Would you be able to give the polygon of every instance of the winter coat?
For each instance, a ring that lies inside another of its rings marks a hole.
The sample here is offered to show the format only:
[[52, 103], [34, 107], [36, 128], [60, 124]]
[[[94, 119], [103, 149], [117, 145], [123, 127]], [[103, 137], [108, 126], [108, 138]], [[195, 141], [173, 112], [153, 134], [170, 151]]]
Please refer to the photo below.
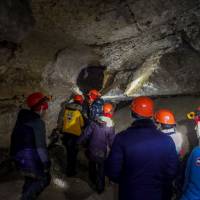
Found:
[[148, 119], [142, 119], [134, 122], [132, 126], [126, 130], [116, 135], [109, 157], [106, 162], [106, 175], [114, 182], [119, 183], [119, 200], [165, 200], [163, 199], [169, 200], [171, 195], [171, 183], [176, 174], [179, 162], [174, 143], [171, 138], [165, 135], [158, 130], [156, 128], [152, 120]]
[[23, 173], [35, 176], [41, 176], [44, 174], [44, 170], [50, 167], [50, 162], [48, 156], [46, 141], [45, 132], [45, 124], [38, 114], [29, 110], [23, 109], [19, 112], [16, 123], [11, 136], [11, 144], [10, 151], [11, 157], [15, 160], [18, 167]]
[[181, 200], [199, 200], [200, 198], [200, 147], [195, 147], [197, 148], [194, 148], [187, 162], [187, 165], [185, 175], [185, 180], [183, 192], [183, 196], [182, 196]]
[[102, 115], [103, 111], [104, 100], [100, 98], [96, 100], [95, 100], [90, 107], [89, 116], [89, 120], [95, 120]]
[[88, 143], [87, 148], [88, 155], [89, 159], [93, 160], [94, 161], [100, 161], [105, 160], [109, 151], [109, 147], [110, 149], [115, 136], [114, 124], [112, 120], [113, 119], [107, 118], [109, 117], [100, 116], [98, 121], [92, 122], [91, 122], [89, 126], [87, 126], [84, 132], [80, 138], [78, 142], [78, 143], [82, 143], [86, 142]]

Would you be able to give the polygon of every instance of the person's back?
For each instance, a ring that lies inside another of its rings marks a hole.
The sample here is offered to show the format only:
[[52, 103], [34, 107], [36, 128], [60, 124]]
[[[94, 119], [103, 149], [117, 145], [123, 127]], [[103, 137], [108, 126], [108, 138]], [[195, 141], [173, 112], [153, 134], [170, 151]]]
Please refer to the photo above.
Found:
[[31, 109], [21, 109], [18, 115], [16, 123], [11, 136], [11, 142], [10, 153], [12, 158], [15, 162], [18, 169], [23, 173], [24, 177], [24, 184], [22, 192], [21, 200], [36, 199], [41, 193], [50, 183], [51, 176], [50, 175], [50, 162], [47, 149], [46, 140], [45, 127], [45, 123], [42, 119], [45, 113], [48, 108], [48, 101], [50, 100], [48, 96], [46, 96], [40, 92], [35, 92], [27, 97], [27, 106]]
[[64, 113], [60, 123], [58, 123], [58, 128], [63, 137], [62, 138], [63, 143], [66, 149], [67, 153], [66, 160], [67, 158], [67, 164], [66, 175], [70, 177], [76, 175], [77, 161], [78, 150], [77, 141], [82, 133], [85, 123], [84, 125], [84, 120], [82, 112], [83, 96], [81, 95], [74, 95], [73, 98], [73, 102], [66, 103], [64, 106], [64, 110], [60, 113]]
[[87, 102], [85, 102], [84, 109], [85, 114], [87, 114], [88, 121], [88, 125], [91, 121], [94, 121], [98, 119], [98, 117], [102, 115], [103, 113], [103, 109], [104, 101], [101, 97], [101, 93], [97, 90], [95, 89], [93, 89], [89, 91], [87, 95]]
[[163, 133], [171, 137], [175, 144], [177, 153], [180, 157], [181, 158], [183, 158], [185, 153], [185, 150], [183, 144], [184, 143], [183, 139], [183, 135], [179, 132], [177, 131], [176, 126], [176, 122], [174, 114], [171, 110], [167, 109], [160, 109], [155, 113], [154, 118], [158, 129]]
[[[41, 120], [39, 115], [32, 111], [24, 109], [23, 109], [19, 112], [17, 121], [11, 137], [11, 155], [17, 162], [20, 166], [21, 170], [22, 170], [27, 173], [35, 173], [39, 175], [43, 174], [42, 173], [42, 163], [38, 153], [39, 148], [46, 152], [46, 146], [42, 146], [38, 144], [41, 140], [45, 140], [45, 135], [38, 133], [38, 131], [42, 130], [41, 133], [45, 129], [44, 124], [45, 123]], [[23, 158], [23, 162], [21, 161]], [[39, 141], [38, 143], [36, 142]]]
[[78, 136], [80, 136], [82, 131], [82, 129], [84, 125], [84, 121], [82, 113], [82, 106], [79, 104], [72, 102], [74, 103], [69, 103], [65, 105], [65, 108], [63, 116], [63, 123], [62, 130], [63, 134], [65, 133], [72, 134]]
[[[107, 154], [107, 148], [111, 146], [115, 135], [114, 130], [114, 125], [111, 120], [105, 117], [104, 116], [104, 120], [102, 117], [100, 121], [98, 122], [91, 122], [91, 123], [86, 129], [86, 134], [90, 135], [89, 143], [88, 145], [89, 155], [95, 160], [99, 158], [100, 159], [105, 159]], [[109, 120], [111, 121], [108, 122], [108, 121]], [[107, 120], [107, 122], [105, 121], [106, 120]], [[109, 122], [109, 125], [108, 124]]]
[[153, 112], [153, 103], [148, 97], [139, 97], [135, 101], [132, 109], [132, 113], [134, 120], [134, 122], [131, 127], [117, 135], [113, 143], [111, 151], [106, 163], [106, 174], [110, 179], [112, 181], [119, 184], [119, 200], [146, 200], [144, 199], [153, 200], [170, 200], [171, 194], [171, 183], [176, 173], [178, 165], [178, 158], [173, 140], [169, 137], [161, 133], [156, 127], [151, 119]]
[[104, 104], [104, 100], [100, 98], [96, 100], [92, 103], [92, 104], [90, 108], [90, 120], [95, 120], [99, 118], [97, 117], [99, 117], [103, 114], [103, 110], [102, 109]]
[[82, 136], [80, 137], [79, 142], [80, 144], [86, 142], [87, 142], [87, 147], [86, 154], [88, 158], [89, 162], [89, 177], [95, 186], [98, 193], [100, 193], [104, 191], [105, 184], [104, 163], [113, 142], [115, 135], [114, 124], [112, 119], [113, 113], [113, 108], [112, 104], [106, 102], [103, 106], [103, 115], [98, 118], [98, 120], [92, 121], [91, 122], [86, 128]]
[[[119, 151], [123, 152], [123, 156], [119, 154], [117, 157], [111, 155], [109, 158], [108, 163], [114, 160], [115, 164], [108, 172], [110, 178], [119, 183], [119, 192], [120, 200], [127, 200], [131, 199], [138, 200], [146, 199], [153, 200], [161, 200], [163, 193], [162, 194], [163, 189], [168, 187], [174, 177], [176, 170], [178, 159], [176, 154], [176, 150], [173, 142], [170, 138], [157, 131], [152, 121], [148, 120], [140, 120], [142, 121], [135, 122], [133, 127], [131, 127], [117, 136], [114, 142], [112, 151]], [[122, 161], [124, 166], [119, 170], [118, 167]]]
[[200, 147], [196, 147], [192, 152], [188, 160], [186, 170], [185, 176], [185, 180], [183, 192], [183, 196], [182, 196], [181, 200], [199, 200], [200, 198], [200, 160]]

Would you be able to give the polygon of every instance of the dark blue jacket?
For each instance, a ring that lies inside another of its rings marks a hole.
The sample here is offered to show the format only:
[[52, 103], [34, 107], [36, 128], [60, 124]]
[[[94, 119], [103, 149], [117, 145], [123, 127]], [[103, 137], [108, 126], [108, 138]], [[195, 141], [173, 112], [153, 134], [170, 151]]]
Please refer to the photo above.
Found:
[[185, 181], [183, 191], [183, 195], [181, 199], [182, 200], [199, 200], [200, 198], [200, 147], [198, 146], [199, 147], [195, 147], [190, 155], [190, 156], [187, 162], [187, 165], [185, 173]]
[[90, 108], [89, 119], [94, 120], [95, 120], [100, 116], [103, 114], [103, 110], [104, 100], [100, 98], [96, 100], [92, 103], [92, 104]]
[[45, 171], [43, 170], [48, 168], [50, 164], [48, 156], [46, 141], [45, 132], [45, 125], [43, 121], [38, 114], [32, 111], [24, 109], [23, 109], [19, 112], [16, 123], [11, 136], [11, 144], [10, 151], [11, 157], [15, 160], [17, 165], [20, 169], [22, 171], [27, 174], [31, 174], [37, 176], [42, 176], [44, 172]]
[[120, 133], [116, 136], [108, 159], [106, 163], [106, 175], [114, 182], [119, 183], [119, 200], [157, 200], [170, 199], [170, 195], [171, 183], [175, 176], [177, 171], [178, 165], [178, 158], [173, 140], [169, 137], [158, 131], [152, 121], [148, 119], [143, 119], [134, 122], [132, 126], [126, 130]]

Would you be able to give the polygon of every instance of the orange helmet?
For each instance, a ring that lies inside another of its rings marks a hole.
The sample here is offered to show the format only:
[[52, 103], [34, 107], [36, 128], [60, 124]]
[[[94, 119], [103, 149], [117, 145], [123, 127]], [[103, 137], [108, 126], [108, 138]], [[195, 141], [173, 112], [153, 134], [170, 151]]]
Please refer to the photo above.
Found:
[[98, 90], [94, 89], [93, 89], [89, 91], [88, 96], [91, 98], [89, 99], [95, 100], [101, 96], [101, 94]]
[[175, 118], [174, 115], [170, 110], [166, 109], [161, 109], [155, 113], [155, 117], [154, 117], [156, 122], [163, 124], [172, 125], [176, 124]]
[[82, 95], [74, 95], [73, 98], [74, 101], [79, 103], [82, 104], [84, 100]]
[[152, 117], [153, 115], [154, 106], [154, 102], [149, 97], [141, 96], [140, 97], [136, 97], [132, 102], [131, 107], [132, 112], [133, 112], [139, 115], [139, 116], [146, 117]]
[[111, 113], [113, 110], [113, 105], [110, 103], [105, 103], [103, 106], [103, 112], [104, 114]]
[[26, 102], [29, 108], [33, 109], [31, 110], [40, 111], [41, 109], [43, 110], [47, 110], [48, 108], [48, 104], [47, 102], [49, 101], [49, 97], [45, 96], [43, 93], [39, 92], [34, 92], [36, 93], [33, 93], [27, 97]]

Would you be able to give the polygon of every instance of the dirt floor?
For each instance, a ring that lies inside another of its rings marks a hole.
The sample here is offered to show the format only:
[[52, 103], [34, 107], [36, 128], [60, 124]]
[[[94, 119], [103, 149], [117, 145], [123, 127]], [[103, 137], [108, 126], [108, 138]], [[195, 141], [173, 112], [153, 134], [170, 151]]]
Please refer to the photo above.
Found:
[[[53, 178], [52, 179], [52, 183], [43, 193], [40, 197], [39, 200], [79, 200], [112, 200], [117, 199], [117, 190], [116, 186], [111, 186], [107, 183], [106, 191], [101, 195], [96, 194], [92, 189], [90, 185], [89, 181], [87, 177], [87, 163], [82, 152], [79, 156], [80, 162], [79, 167], [79, 171], [78, 175], [74, 178], [65, 178], [60, 169], [58, 165], [59, 161], [55, 161]], [[182, 97], [164, 98], [160, 98], [155, 100], [156, 105], [156, 109], [161, 108], [168, 108], [174, 111], [177, 121], [177, 129], [184, 135], [185, 141], [185, 146], [189, 152], [197, 143], [197, 139], [195, 134], [193, 121], [187, 119], [186, 114], [191, 111], [194, 111], [200, 104], [200, 98], [189, 96], [191, 97]], [[23, 181], [21, 176], [18, 173], [10, 171], [6, 176], [0, 176], [0, 200], [18, 200], [20, 196], [20, 192], [22, 187]], [[124, 103], [119, 106], [114, 118], [117, 132], [118, 132], [128, 127], [131, 123], [130, 111], [128, 103]], [[63, 154], [58, 151], [63, 151], [60, 149], [56, 151], [59, 155]], [[63, 157], [61, 157], [61, 162], [63, 161]], [[59, 158], [57, 155], [56, 158]]]

